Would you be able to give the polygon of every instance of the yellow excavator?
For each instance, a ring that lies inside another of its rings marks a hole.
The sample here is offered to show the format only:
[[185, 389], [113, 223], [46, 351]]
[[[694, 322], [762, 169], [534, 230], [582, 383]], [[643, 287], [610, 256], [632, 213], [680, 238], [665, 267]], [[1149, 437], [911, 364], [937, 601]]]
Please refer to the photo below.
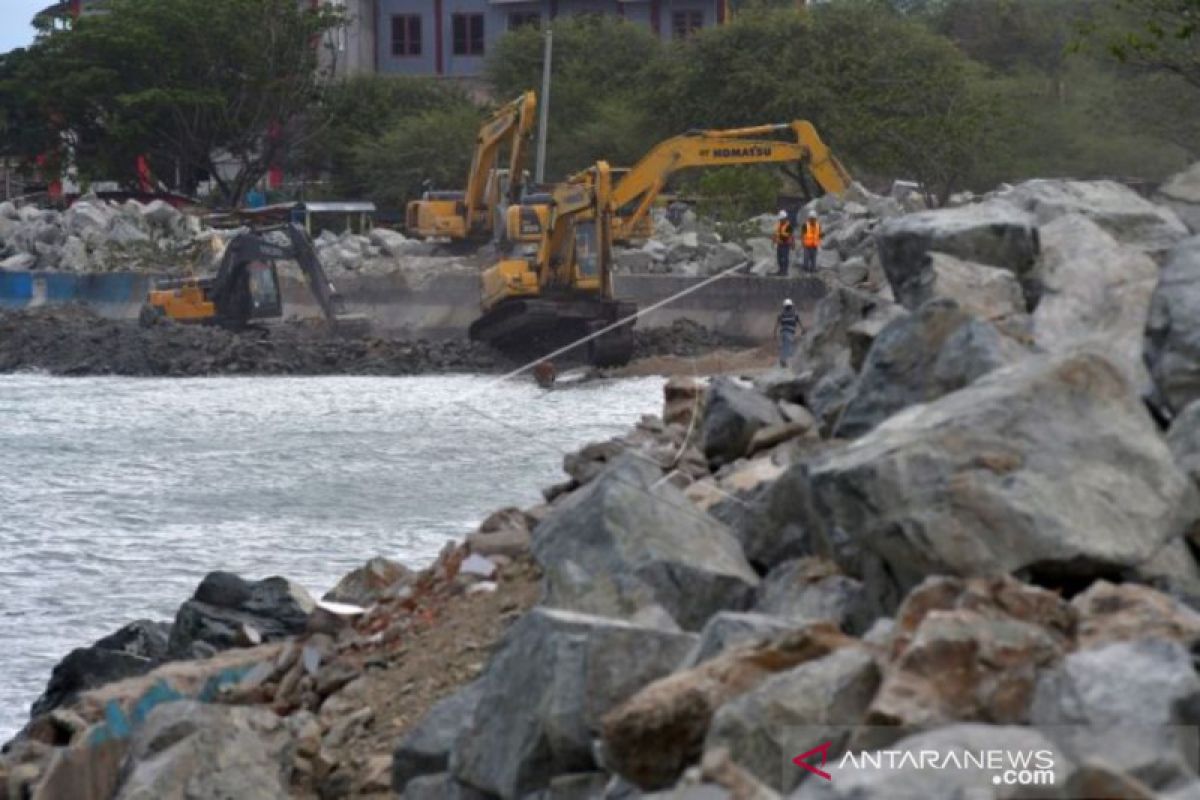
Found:
[[[609, 165], [602, 161], [553, 188], [546, 207], [547, 218], [536, 246], [524, 248], [522, 254], [506, 257], [481, 273], [481, 316], [469, 328], [470, 338], [536, 358], [636, 314], [636, 303], [615, 299], [612, 284], [612, 177]], [[617, 366], [628, 362], [634, 350], [632, 320], [587, 341], [587, 359], [596, 366]], [[507, 219], [518, 227], [508, 231], [511, 241], [520, 237], [520, 214], [509, 214]]]
[[[500, 204], [518, 204], [523, 192], [525, 158], [536, 121], [537, 100], [534, 91], [528, 91], [495, 112], [480, 128], [465, 191], [426, 191], [423, 198], [409, 202], [406, 211], [406, 227], [409, 235], [424, 239], [447, 239], [454, 243], [481, 243], [493, 239], [496, 227], [503, 223]], [[506, 170], [498, 168], [499, 153], [507, 146], [510, 159]]]
[[[733, 129], [693, 131], [661, 141], [631, 168], [613, 171], [620, 176], [615, 180], [611, 199], [613, 210], [613, 242], [620, 243], [648, 239], [653, 233], [650, 211], [672, 175], [682, 169], [770, 163], [794, 164], [802, 168], [801, 176], [810, 175], [825, 193], [842, 195], [852, 182], [850, 175], [821, 139], [814, 126], [809, 121], [797, 120], [792, 122]], [[538, 197], [530, 196], [520, 208], [509, 207], [508, 215], [520, 215], [519, 224], [509, 220], [507, 228], [519, 230], [521, 242], [536, 243], [547, 216], [547, 209]], [[783, 133], [789, 134], [789, 141], [778, 137]]]
[[[368, 332], [369, 322], [365, 316], [346, 313], [342, 297], [327, 276], [305, 231], [292, 223], [237, 234], [227, 245], [217, 272], [212, 275], [162, 279], [150, 290], [139, 314], [139, 323], [146, 328], [161, 321], [213, 325], [239, 330], [258, 321], [283, 317], [284, 308], [276, 261], [294, 261], [300, 269], [327, 322], [340, 333], [361, 334]], [[272, 240], [266, 235], [277, 230], [283, 239]]]

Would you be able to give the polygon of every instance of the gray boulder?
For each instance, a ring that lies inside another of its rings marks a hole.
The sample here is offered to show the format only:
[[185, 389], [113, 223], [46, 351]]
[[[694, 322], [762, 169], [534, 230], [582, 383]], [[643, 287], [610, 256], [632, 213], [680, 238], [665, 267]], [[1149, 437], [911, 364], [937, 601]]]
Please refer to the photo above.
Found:
[[922, 283], [913, 290], [911, 297], [914, 309], [934, 298], [943, 297], [953, 299], [967, 312], [986, 320], [997, 320], [1024, 314], [1025, 302], [1020, 285], [1015, 275], [1009, 270], [966, 261], [943, 253], [931, 252], [925, 255], [929, 266], [921, 272]]
[[1172, 176], [1159, 187], [1157, 199], [1170, 207], [1193, 234], [1200, 233], [1200, 162], [1196, 162], [1187, 169]]
[[742, 248], [735, 243], [727, 242], [716, 245], [705, 257], [702, 263], [702, 271], [708, 275], [714, 275], [742, 264], [749, 263], [750, 259]]
[[1152, 297], [1144, 344], [1145, 360], [1163, 403], [1172, 413], [1177, 413], [1193, 400], [1200, 399], [1200, 235], [1183, 241], [1173, 250], [1162, 269]]
[[734, 461], [745, 455], [755, 433], [765, 427], [782, 423], [783, 419], [775, 403], [756, 391], [744, 387], [724, 376], [713, 379], [706, 396], [704, 416], [700, 427], [704, 454], [712, 465], [716, 466]]
[[80, 200], [70, 206], [63, 214], [63, 224], [68, 234], [81, 235], [89, 229], [106, 231], [115, 215], [109, 206], [99, 201]]
[[761, 613], [722, 611], [710, 618], [700, 633], [699, 641], [680, 665], [679, 669], [689, 669], [711, 659], [730, 647], [771, 638], [797, 627], [792, 623], [779, 617]]
[[368, 235], [369, 243], [381, 249], [383, 253], [393, 257], [404, 255], [409, 245], [409, 239], [399, 232], [384, 228], [373, 228]]
[[994, 327], [967, 314], [952, 299], [942, 298], [931, 301], [914, 313], [891, 322], [877, 337], [868, 354], [853, 394], [834, 428], [834, 436], [849, 438], [861, 435], [900, 410], [917, 403], [930, 401], [967, 386], [982, 375], [1020, 360], [1025, 354], [1023, 349], [996, 331]]
[[642, 250], [626, 250], [618, 253], [615, 260], [618, 270], [633, 273], [642, 273], [650, 271], [655, 262], [652, 253]]
[[805, 375], [799, 375], [787, 368], [773, 368], [759, 375], [754, 378], [754, 391], [774, 401], [786, 401], [790, 403], [803, 404], [805, 392], [811, 380], [811, 374]]
[[570, 495], [537, 527], [532, 553], [544, 570], [544, 602], [550, 606], [625, 618], [666, 613], [685, 629], [698, 631], [709, 617], [723, 609], [743, 609], [749, 603], [758, 580], [728, 528], [700, 510], [677, 487], [663, 480], [658, 467], [627, 456], [617, 461], [593, 482]]
[[728, 702], [717, 712], [705, 742], [705, 749], [727, 748], [734, 762], [774, 789], [785, 792], [794, 789], [805, 773], [790, 762], [792, 758], [807, 751], [816, 743], [833, 741], [840, 747], [848, 738], [852, 729], [862, 718], [880, 684], [880, 672], [871, 654], [859, 647], [847, 647], [769, 678], [755, 689]]
[[117, 216], [112, 222], [107, 234], [107, 239], [111, 244], [121, 247], [126, 247], [151, 242], [150, 236], [134, 222], [125, 216]]
[[[1080, 579], [1143, 569], [1165, 548], [1181, 546], [1181, 538], [1198, 516], [1197, 491], [1177, 466], [1120, 368], [1099, 353], [1086, 351], [1039, 357], [990, 373], [964, 389], [898, 413], [846, 448], [833, 451], [808, 466], [811, 512], [804, 522], [825, 541], [821, 548], [838, 554], [843, 566], [877, 592], [890, 582], [904, 594], [931, 573], [964, 576], [1024, 571], [1038, 579]], [[1177, 564], [1194, 580], [1198, 573], [1194, 561]], [[860, 549], [866, 557], [862, 563], [847, 563]], [[878, 581], [867, 577], [882, 566]]]
[[621, 621], [557, 610], [539, 608], [529, 612], [513, 625], [482, 676], [482, 697], [451, 758], [451, 770], [457, 779], [502, 798], [517, 798], [547, 786], [553, 775], [592, 771], [595, 767], [592, 742], [598, 734], [602, 715], [649, 683], [671, 672], [697, 641], [694, 635], [635, 626]]
[[415, 727], [399, 743], [393, 753], [392, 787], [395, 792], [403, 792], [411, 780], [420, 776], [446, 772], [449, 766], [449, 757], [455, 743], [470, 724], [483, 694], [483, 681], [476, 680], [435, 704]]
[[34, 269], [38, 260], [36, 255], [29, 253], [21, 252], [0, 260], [0, 271], [24, 271]]
[[1021, 283], [1028, 309], [1036, 304], [1040, 291], [1032, 277], [1039, 246], [1037, 227], [1032, 215], [1008, 203], [994, 201], [968, 206], [916, 213], [886, 221], [878, 230], [877, 241], [881, 263], [897, 301], [909, 308], [916, 308], [926, 300], [932, 264], [925, 256], [931, 251], [945, 253], [964, 260], [1005, 269], [1013, 273]]
[[860, 581], [841, 574], [833, 563], [813, 558], [803, 558], [787, 561], [773, 568], [763, 579], [753, 611], [781, 619], [810, 621], [830, 620], [848, 633], [861, 635], [880, 614]]
[[1178, 642], [1153, 639], [1121, 642], [1069, 654], [1057, 667], [1040, 674], [1032, 704], [1031, 723], [1044, 728], [1077, 760], [1098, 760], [1157, 789], [1195, 780], [1197, 736], [1193, 718], [1188, 718], [1186, 710], [1200, 707], [1200, 682], [1187, 649]]
[[488, 800], [491, 796], [460, 782], [447, 772], [438, 774], [418, 777], [409, 782], [406, 789], [400, 796], [402, 800]]
[[353, 570], [342, 577], [335, 586], [323, 595], [323, 600], [360, 606], [369, 607], [398, 589], [407, 581], [415, 579], [415, 574], [404, 565], [386, 558], [377, 556], [368, 560], [364, 565]]
[[850, 366], [838, 366], [825, 372], [820, 379], [816, 381], [808, 395], [808, 406], [818, 424], [821, 435], [831, 436], [838, 420], [855, 395], [857, 383], [857, 375]]
[[1001, 199], [1019, 207], [1035, 216], [1038, 224], [1044, 226], [1065, 215], [1078, 214], [1088, 217], [1119, 241], [1154, 254], [1163, 254], [1188, 235], [1187, 228], [1171, 210], [1150, 202], [1128, 186], [1110, 180], [1082, 181], [1037, 179], [1025, 182], [999, 195]]
[[1152, 296], [1158, 280], [1158, 267], [1151, 257], [1142, 251], [1119, 242], [1089, 218], [1079, 214], [1066, 214], [1041, 228], [1042, 253], [1038, 273], [1043, 289], [1042, 299], [1033, 313], [1033, 333], [1036, 344], [1046, 352], [1062, 351], [1090, 339], [1102, 342], [1108, 353], [1129, 370], [1131, 379], [1144, 395], [1151, 391], [1150, 381], [1142, 356], [1144, 334]]
[[281, 577], [272, 577], [251, 583], [231, 573], [212, 572], [203, 579], [192, 598], [180, 606], [171, 630], [167, 651], [172, 658], [190, 658], [215, 650], [229, 649], [246, 643], [246, 628], [251, 629], [266, 641], [303, 633], [316, 602], [303, 588]]
[[286, 800], [290, 795], [288, 790], [295, 743], [292, 735], [279, 717], [269, 711], [257, 708], [179, 701], [158, 705], [134, 731], [120, 785], [114, 796], [115, 800], [162, 800], [166, 798], [186, 798], [190, 800]]
[[[1075, 769], [1073, 762], [1046, 735], [1030, 727], [977, 724], [957, 724], [906, 737], [879, 756], [879, 769], [874, 761], [866, 760], [869, 754], [854, 750], [845, 758], [831, 748], [829, 762], [823, 769], [831, 775], [831, 781], [806, 779], [792, 800], [981, 800], [997, 800], [1022, 797], [1063, 797], [1056, 787], [1064, 787]], [[1045, 758], [1032, 761], [1033, 767], [1050, 769], [1047, 794], [1046, 785], [1035, 787], [1003, 786], [998, 779], [1004, 771], [980, 767], [979, 752], [998, 751], [1020, 757], [1042, 753]], [[962, 768], [921, 768], [921, 755], [925, 752], [936, 752], [943, 761], [953, 752]]]
[[1168, 445], [1179, 467], [1187, 473], [1194, 483], [1200, 486], [1200, 402], [1192, 402], [1179, 413], [1171, 423], [1167, 436]]
[[138, 620], [99, 640], [88, 647], [74, 649], [54, 667], [45, 691], [32, 705], [31, 716], [35, 717], [72, 702], [80, 693], [107, 683], [146, 673], [166, 660], [168, 635], [171, 627], [169, 623]]

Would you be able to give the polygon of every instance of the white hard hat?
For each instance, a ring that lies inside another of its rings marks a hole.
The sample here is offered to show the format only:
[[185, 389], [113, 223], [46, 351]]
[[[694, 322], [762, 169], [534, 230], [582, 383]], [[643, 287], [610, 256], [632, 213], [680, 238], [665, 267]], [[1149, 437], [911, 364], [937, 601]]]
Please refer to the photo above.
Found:
[[789, 307], [793, 305], [793, 301], [789, 298], [783, 300], [783, 304], [785, 307]]
[[787, 212], [784, 210], [779, 210], [778, 215], [779, 219], [786, 219], [788, 216]]
[[809, 219], [814, 219], [818, 217], [816, 210], [810, 210], [808, 214]]

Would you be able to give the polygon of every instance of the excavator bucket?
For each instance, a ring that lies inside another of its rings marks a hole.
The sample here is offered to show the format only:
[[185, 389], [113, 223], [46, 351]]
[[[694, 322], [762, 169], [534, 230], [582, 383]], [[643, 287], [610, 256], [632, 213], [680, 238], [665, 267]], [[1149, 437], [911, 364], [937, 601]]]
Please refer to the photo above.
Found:
[[507, 300], [482, 316], [471, 325], [468, 332], [472, 340], [485, 342], [520, 360], [536, 360], [566, 348], [572, 348], [562, 355], [569, 359], [580, 359], [598, 367], [624, 366], [632, 357], [634, 350], [633, 321], [596, 335], [621, 320], [632, 317], [636, 312], [635, 303], [594, 297], [564, 297], [555, 299], [543, 298], [515, 299]]

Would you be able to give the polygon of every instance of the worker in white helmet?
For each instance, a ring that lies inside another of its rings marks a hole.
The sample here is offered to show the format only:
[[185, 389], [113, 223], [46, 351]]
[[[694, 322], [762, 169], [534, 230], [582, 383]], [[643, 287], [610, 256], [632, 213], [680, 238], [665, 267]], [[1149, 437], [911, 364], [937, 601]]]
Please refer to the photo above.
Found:
[[779, 338], [779, 363], [781, 367], [786, 367], [793, 353], [795, 336], [799, 326], [799, 317], [792, 301], [789, 297], [783, 300], [782, 310], [777, 318], [774, 333]]
[[778, 219], [774, 236], [777, 252], [778, 270], [776, 274], [780, 276], [786, 276], [789, 269], [791, 254], [794, 243], [793, 227], [788, 214], [786, 210], [779, 210]]

